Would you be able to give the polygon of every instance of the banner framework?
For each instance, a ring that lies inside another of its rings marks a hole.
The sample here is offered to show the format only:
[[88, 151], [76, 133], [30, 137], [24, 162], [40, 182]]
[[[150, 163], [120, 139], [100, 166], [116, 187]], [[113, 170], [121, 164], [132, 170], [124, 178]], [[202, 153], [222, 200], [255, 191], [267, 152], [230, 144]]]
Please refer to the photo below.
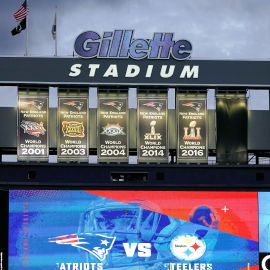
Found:
[[88, 162], [89, 153], [88, 128], [88, 95], [86, 94], [83, 96], [78, 96], [73, 95], [65, 96], [59, 96], [58, 101], [59, 106], [58, 109], [58, 161], [71, 161]]
[[129, 148], [128, 115], [128, 99], [127, 94], [116, 94], [114, 95], [99, 93], [98, 104], [97, 131], [98, 145], [97, 143], [98, 160], [101, 162], [109, 162], [113, 161], [122, 162], [128, 162]]
[[177, 125], [178, 129], [177, 140], [178, 140], [177, 147], [177, 163], [207, 163], [208, 157], [208, 145], [207, 110], [207, 94], [193, 95], [195, 94], [182, 94], [178, 93], [176, 101]]
[[48, 161], [49, 155], [48, 128], [48, 92], [40, 92], [36, 91], [38, 92], [28, 94], [24, 92], [19, 92], [18, 97], [17, 124], [17, 153], [18, 161]]
[[152, 95], [139, 96], [138, 100], [137, 113], [137, 144], [138, 162], [168, 162], [168, 132], [167, 113], [167, 95], [163, 95], [163, 97], [151, 96]]

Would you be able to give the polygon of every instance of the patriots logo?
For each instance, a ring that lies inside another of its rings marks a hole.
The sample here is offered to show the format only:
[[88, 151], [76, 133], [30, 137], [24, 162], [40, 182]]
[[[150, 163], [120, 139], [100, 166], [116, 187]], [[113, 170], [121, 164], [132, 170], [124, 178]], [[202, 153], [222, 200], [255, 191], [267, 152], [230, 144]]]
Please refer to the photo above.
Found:
[[202, 103], [196, 102], [190, 102], [182, 104], [183, 106], [190, 107], [197, 111], [198, 112], [199, 112], [202, 106]]
[[118, 111], [122, 111], [121, 110], [123, 106], [123, 102], [115, 101], [111, 101], [103, 103], [103, 105], [111, 106], [118, 110]]
[[33, 100], [29, 101], [23, 102], [24, 105], [30, 105], [38, 109], [39, 110], [41, 110], [44, 104], [44, 101], [36, 100]]
[[84, 104], [84, 102], [80, 101], [68, 101], [70, 102], [66, 102], [62, 104], [67, 105], [75, 108], [79, 111], [81, 111], [82, 108]]
[[150, 101], [150, 102], [143, 104], [143, 106], [145, 106], [150, 107], [155, 109], [159, 112], [160, 112], [163, 106], [163, 103]]
[[48, 242], [64, 245], [71, 245], [71, 246], [79, 248], [91, 254], [101, 261], [105, 260], [106, 256], [107, 256], [109, 251], [111, 250], [116, 239], [116, 237], [111, 237], [99, 234], [85, 233], [81, 233], [83, 234], [75, 234], [59, 236], [54, 238], [49, 238]]

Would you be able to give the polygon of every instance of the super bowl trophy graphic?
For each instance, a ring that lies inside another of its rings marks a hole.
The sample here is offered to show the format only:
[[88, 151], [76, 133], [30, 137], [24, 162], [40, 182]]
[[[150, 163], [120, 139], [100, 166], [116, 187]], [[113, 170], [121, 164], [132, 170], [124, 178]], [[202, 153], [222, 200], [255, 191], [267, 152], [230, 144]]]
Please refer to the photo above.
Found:
[[[189, 123], [189, 127], [184, 127], [184, 134], [183, 139], [186, 140], [200, 140], [202, 139], [200, 133], [201, 129], [200, 127], [196, 127], [197, 123], [196, 121], [192, 121]], [[190, 132], [188, 135], [188, 131], [190, 130]]]
[[154, 120], [149, 123], [150, 127], [150, 131], [149, 133], [145, 133], [144, 135], [144, 139], [147, 140], [162, 140], [162, 135], [160, 133], [156, 133], [155, 127], [156, 125], [156, 121]]
[[151, 121], [150, 124], [151, 130], [150, 131], [151, 135], [155, 135], [156, 134], [155, 129], [156, 121]]

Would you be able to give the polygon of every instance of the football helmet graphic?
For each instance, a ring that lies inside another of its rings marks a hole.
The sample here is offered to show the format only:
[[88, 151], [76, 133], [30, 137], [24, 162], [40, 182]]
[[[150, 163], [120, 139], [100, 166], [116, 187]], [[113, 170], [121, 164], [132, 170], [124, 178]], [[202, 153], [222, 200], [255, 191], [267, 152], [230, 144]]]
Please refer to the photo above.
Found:
[[193, 211], [190, 216], [190, 221], [193, 223], [205, 226], [216, 229], [218, 228], [219, 220], [218, 216], [215, 210], [207, 206], [200, 206], [196, 208]]
[[[92, 233], [115, 237], [114, 244], [104, 262], [104, 269], [113, 269], [114, 264], [123, 269], [131, 269], [130, 266], [134, 266], [143, 265], [147, 268], [154, 265], [156, 263], [157, 255], [157, 251], [154, 243], [160, 235], [161, 230], [171, 224], [172, 229], [177, 227], [179, 224], [174, 219], [159, 213], [157, 207], [150, 202], [140, 201], [134, 201], [128, 204], [111, 201], [102, 198], [98, 203], [92, 204], [86, 212], [81, 215], [78, 234]], [[123, 243], [152, 243], [151, 250], [151, 257], [139, 257], [137, 250], [134, 252], [133, 256], [129, 257], [126, 254]], [[96, 262], [95, 258], [88, 253], [83, 253], [86, 258], [87, 262]], [[166, 232], [163, 236], [165, 239], [170, 233]]]
[[[207, 242], [207, 246], [208, 254], [214, 247], [217, 241], [218, 231], [202, 223], [198, 223], [195, 219], [200, 213], [200, 207], [194, 210], [190, 217], [190, 221], [185, 221], [161, 214], [159, 208], [151, 202], [138, 200], [127, 203], [122, 203], [101, 198], [98, 202], [92, 203], [86, 212], [81, 215], [78, 232], [78, 234], [82, 234], [93, 233], [115, 238], [114, 243], [104, 262], [103, 269], [115, 269], [114, 266], [118, 269], [138, 269], [140, 264], [140, 269], [150, 269], [152, 270], [161, 269], [161, 265], [167, 262], [176, 262], [180, 260], [171, 251], [170, 246], [173, 240], [182, 235], [186, 235], [198, 239], [196, 243], [202, 243]], [[133, 256], [127, 256], [123, 243], [151, 243], [151, 257], [140, 257], [136, 249]], [[93, 256], [80, 250], [81, 255], [84, 256], [87, 262], [98, 262]], [[208, 222], [207, 213], [209, 208], [205, 208], [203, 212]], [[207, 258], [203, 256], [205, 261]]]
[[[207, 227], [213, 229], [218, 229], [219, 221], [220, 223], [219, 217], [216, 212], [215, 210], [208, 206], [200, 206], [196, 208], [195, 208], [192, 213], [191, 213], [189, 218], [190, 222]], [[207, 229], [197, 230], [197, 235], [201, 238], [205, 236], [207, 232]]]

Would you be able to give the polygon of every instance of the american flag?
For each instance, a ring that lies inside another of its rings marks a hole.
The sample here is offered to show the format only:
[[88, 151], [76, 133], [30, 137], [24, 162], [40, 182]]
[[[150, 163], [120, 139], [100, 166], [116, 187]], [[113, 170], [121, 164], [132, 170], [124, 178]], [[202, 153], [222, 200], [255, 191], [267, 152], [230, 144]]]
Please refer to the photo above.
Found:
[[26, 0], [25, 0], [21, 7], [13, 14], [16, 20], [20, 22], [21, 21], [26, 18], [29, 9], [28, 9]]

